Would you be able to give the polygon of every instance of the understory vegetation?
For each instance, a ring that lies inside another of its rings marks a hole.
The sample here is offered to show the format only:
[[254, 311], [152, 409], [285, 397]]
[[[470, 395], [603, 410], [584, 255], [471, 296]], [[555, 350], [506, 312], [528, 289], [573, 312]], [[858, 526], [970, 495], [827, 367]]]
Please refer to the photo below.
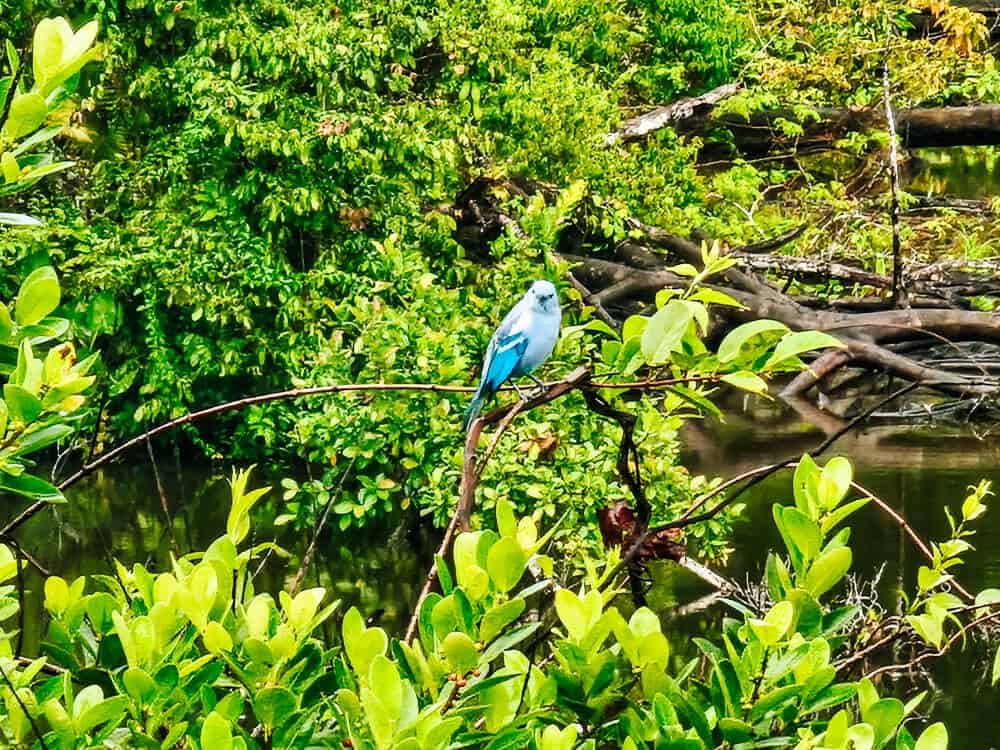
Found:
[[[0, 492], [10, 505], [0, 542], [0, 738], [14, 748], [431, 748], [945, 750], [949, 730], [922, 714], [921, 665], [962, 647], [967, 635], [1000, 618], [1000, 590], [967, 591], [956, 575], [992, 491], [984, 480], [947, 509], [950, 537], [929, 542], [854, 478], [849, 461], [824, 455], [837, 436], [917, 385], [955, 397], [996, 400], [996, 372], [977, 361], [952, 370], [912, 357], [926, 341], [997, 343], [994, 204], [940, 204], [932, 189], [899, 178], [916, 119], [897, 138], [894, 115], [996, 100], [1000, 81], [985, 17], [949, 2], [858, 0], [829, 4], [748, 0], [345, 0], [341, 3], [90, 0], [61, 5], [25, 0], [0, 14], [6, 56], [0, 72]], [[304, 470], [282, 481], [279, 523], [312, 535], [297, 575], [279, 590], [257, 590], [257, 574], [274, 557], [287, 558], [253, 514], [266, 489], [235, 469], [226, 532], [203, 550], [174, 550], [164, 571], [130, 559], [72, 581], [44, 571], [44, 632], [38, 654], [23, 649], [31, 541], [16, 533], [30, 516], [72, 498], [71, 486], [133, 444], [155, 451], [148, 429], [171, 433], [178, 454]], [[719, 414], [718, 397], [731, 389], [763, 397], [780, 384], [802, 394], [850, 364], [911, 380], [809, 453], [726, 480], [693, 475], [677, 458], [685, 421]], [[419, 600], [396, 605], [413, 614], [407, 632], [389, 632], [302, 579], [325, 528], [380, 527], [421, 517], [445, 532]], [[458, 428], [481, 355], [499, 317], [536, 277], [557, 283], [563, 308], [563, 335], [544, 372], [550, 382], [519, 402], [503, 393], [465, 437]], [[697, 658], [675, 654], [644, 594], [649, 565], [686, 565], [724, 592], [727, 615], [695, 642]], [[849, 517], [868, 504], [905, 531], [922, 559], [916, 582], [899, 584], [891, 612], [857, 590]], [[760, 585], [738, 588], [703, 566], [726, 560], [744, 490], [784, 468], [795, 471], [772, 516], [784, 549], [760, 552]], [[675, 105], [659, 125], [644, 118], [661, 105]]]

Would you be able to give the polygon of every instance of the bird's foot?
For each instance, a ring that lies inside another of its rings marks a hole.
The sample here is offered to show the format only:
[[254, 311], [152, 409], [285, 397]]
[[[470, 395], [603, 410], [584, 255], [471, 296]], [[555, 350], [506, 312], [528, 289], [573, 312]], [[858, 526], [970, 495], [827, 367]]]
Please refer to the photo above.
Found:
[[545, 391], [546, 387], [545, 383], [540, 380], [532, 374], [528, 374], [528, 377], [534, 382], [535, 386], [532, 391], [532, 394], [535, 396], [539, 395]]

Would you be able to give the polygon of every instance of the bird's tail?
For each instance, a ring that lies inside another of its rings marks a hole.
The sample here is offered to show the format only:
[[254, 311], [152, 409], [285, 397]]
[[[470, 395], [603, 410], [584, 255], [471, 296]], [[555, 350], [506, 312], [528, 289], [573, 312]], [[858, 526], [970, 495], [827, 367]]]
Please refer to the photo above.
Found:
[[465, 413], [463, 420], [463, 431], [468, 432], [470, 426], [480, 414], [484, 404], [488, 397], [488, 395], [484, 393], [481, 387], [475, 393]]

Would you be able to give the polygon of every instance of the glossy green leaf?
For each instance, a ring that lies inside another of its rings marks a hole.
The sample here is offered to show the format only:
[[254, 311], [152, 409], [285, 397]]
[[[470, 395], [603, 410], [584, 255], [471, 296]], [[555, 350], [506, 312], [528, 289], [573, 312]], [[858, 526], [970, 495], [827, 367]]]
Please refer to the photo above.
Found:
[[274, 727], [288, 719], [297, 707], [297, 698], [289, 689], [282, 687], [268, 687], [259, 691], [254, 698], [253, 702], [254, 714], [261, 723], [268, 727]]
[[22, 473], [16, 476], [0, 471], [0, 491], [9, 492], [29, 498], [33, 500], [51, 503], [65, 503], [65, 498], [59, 489], [43, 479], [26, 473]]
[[8, 117], [3, 129], [10, 138], [16, 140], [33, 132], [41, 126], [49, 111], [43, 96], [34, 91], [15, 95], [11, 103]]
[[788, 327], [784, 324], [773, 320], [761, 319], [742, 324], [728, 333], [720, 343], [717, 354], [719, 361], [723, 363], [731, 361], [738, 356], [742, 347], [755, 337], [765, 333], [779, 331], [788, 331]]
[[761, 395], [768, 395], [768, 387], [766, 381], [751, 372], [743, 370], [738, 372], [730, 373], [722, 376], [721, 380], [741, 390]]
[[813, 596], [818, 598], [832, 588], [846, 575], [852, 563], [852, 553], [849, 547], [839, 547], [828, 550], [812, 563], [806, 576], [804, 586]]
[[200, 743], [202, 748], [216, 750], [233, 750], [233, 743], [232, 730], [229, 722], [213, 710], [204, 720], [200, 734]]
[[31, 423], [39, 417], [44, 409], [40, 400], [22, 386], [7, 382], [3, 387], [3, 395], [9, 411], [9, 419], [18, 420], [24, 423]]
[[522, 577], [527, 560], [526, 556], [516, 537], [516, 527], [513, 527], [511, 536], [506, 536], [491, 546], [488, 554], [487, 567], [488, 573], [498, 591], [505, 593], [511, 590]]
[[948, 744], [948, 734], [945, 724], [938, 722], [929, 726], [922, 732], [915, 745], [915, 750], [947, 750]]
[[526, 605], [525, 600], [521, 598], [515, 598], [493, 607], [485, 612], [479, 626], [479, 638], [486, 643], [490, 642], [523, 613]]
[[54, 311], [60, 302], [60, 286], [54, 270], [49, 266], [44, 266], [35, 270], [24, 279], [19, 290], [14, 311], [15, 321], [20, 325], [25, 326], [37, 323]]
[[671, 300], [667, 305], [659, 309], [649, 322], [642, 335], [641, 343], [643, 356], [649, 364], [659, 364], [668, 361], [671, 355], [678, 347], [693, 317], [693, 311], [680, 300]]
[[442, 650], [451, 671], [463, 675], [469, 672], [479, 664], [479, 654], [475, 644], [469, 636], [460, 632], [452, 632], [446, 636], [442, 645]]
[[771, 369], [779, 365], [787, 363], [790, 359], [806, 352], [827, 348], [845, 348], [845, 344], [829, 334], [818, 331], [800, 331], [787, 333], [778, 343], [771, 356], [765, 364], [764, 369]]
[[153, 679], [147, 672], [140, 668], [134, 667], [130, 667], [122, 674], [122, 679], [128, 694], [141, 703], [148, 703], [155, 697], [158, 691], [156, 682]]

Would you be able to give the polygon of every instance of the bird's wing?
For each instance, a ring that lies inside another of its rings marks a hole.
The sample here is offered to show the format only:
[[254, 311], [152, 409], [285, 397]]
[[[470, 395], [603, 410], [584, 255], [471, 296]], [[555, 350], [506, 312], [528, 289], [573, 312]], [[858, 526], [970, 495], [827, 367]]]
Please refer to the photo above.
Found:
[[515, 329], [520, 327], [517, 323], [522, 322], [522, 313], [529, 304], [523, 296], [520, 301], [512, 307], [495, 331], [489, 343], [484, 357], [481, 375], [480, 388], [486, 387], [488, 382], [493, 382], [490, 373], [493, 369], [493, 361], [497, 354], [502, 343], [515, 334]]
[[528, 339], [521, 331], [505, 337], [496, 339], [483, 373], [483, 383], [490, 392], [494, 392], [512, 375], [528, 345]]

